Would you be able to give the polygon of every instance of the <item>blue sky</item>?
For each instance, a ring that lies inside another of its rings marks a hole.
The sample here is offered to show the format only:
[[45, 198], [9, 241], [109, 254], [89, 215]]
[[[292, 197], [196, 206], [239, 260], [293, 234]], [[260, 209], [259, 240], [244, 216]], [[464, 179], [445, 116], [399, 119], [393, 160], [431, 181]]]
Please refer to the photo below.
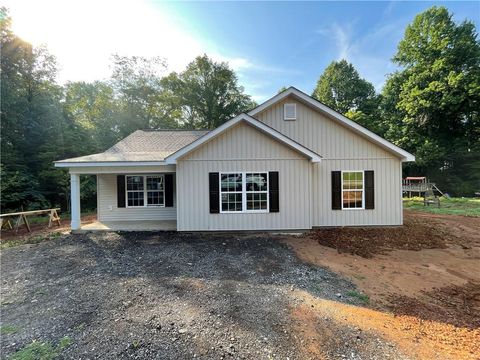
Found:
[[382, 2], [165, 2], [146, 0], [4, 0], [13, 19], [13, 29], [17, 34], [36, 45], [44, 43], [59, 61], [59, 82], [83, 80], [88, 81], [109, 78], [112, 54], [164, 57], [169, 65], [167, 71], [181, 71], [196, 56], [205, 53], [218, 61], [226, 61], [237, 73], [241, 84], [256, 101], [262, 101], [277, 93], [280, 87], [293, 85], [308, 93], [312, 91], [319, 76], [331, 61], [344, 58], [353, 63], [362, 76], [371, 82], [379, 91], [385, 80], [385, 75], [395, 70], [391, 59], [408, 23], [419, 13], [433, 5], [444, 5], [453, 13], [455, 21], [472, 20], [480, 30], [480, 2], [402, 2], [398, 1]]
[[444, 5], [453, 12], [456, 20], [461, 21], [467, 18], [475, 22], [478, 29], [480, 21], [480, 2], [392, 2], [322, 2], [206, 3], [169, 3], [168, 10], [174, 13], [190, 31], [199, 33], [214, 46], [221, 48], [228, 57], [245, 57], [251, 65], [238, 70], [241, 82], [258, 100], [274, 95], [280, 87], [293, 85], [305, 91], [311, 92], [320, 74], [331, 61], [344, 58], [353, 63], [363, 77], [372, 82], [379, 91], [385, 80], [385, 75], [394, 71], [395, 67], [390, 60], [396, 51], [397, 44], [403, 36], [404, 30], [417, 14], [433, 5]]

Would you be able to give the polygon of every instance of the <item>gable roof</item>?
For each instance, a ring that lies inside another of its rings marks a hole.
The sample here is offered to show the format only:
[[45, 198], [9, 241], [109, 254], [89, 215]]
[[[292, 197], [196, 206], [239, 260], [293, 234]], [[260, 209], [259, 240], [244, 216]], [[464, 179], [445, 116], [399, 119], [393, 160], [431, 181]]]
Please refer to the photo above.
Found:
[[165, 160], [167, 164], [175, 164], [179, 158], [189, 153], [203, 144], [211, 140], [224, 132], [228, 129], [234, 126], [240, 122], [245, 122], [260, 131], [270, 136], [281, 143], [303, 154], [313, 162], [320, 162], [322, 157], [316, 153], [288, 137], [260, 121], [247, 114], [243, 113], [230, 120], [191, 143], [166, 158]]
[[130, 165], [156, 165], [160, 163], [164, 164], [164, 159], [170, 155], [208, 133], [208, 131], [160, 130], [137, 130], [102, 153], [95, 154], [62, 160], [55, 162], [55, 167], [91, 166], [97, 163], [102, 163], [96, 165], [122, 165], [126, 162]]
[[397, 155], [404, 161], [415, 161], [415, 156], [376, 134], [325, 105], [301, 91], [293, 87], [289, 87], [289, 88], [275, 96], [248, 112], [248, 115], [253, 116], [263, 111], [274, 104], [290, 96], [293, 97], [326, 115], [330, 118], [356, 133], [387, 150]]

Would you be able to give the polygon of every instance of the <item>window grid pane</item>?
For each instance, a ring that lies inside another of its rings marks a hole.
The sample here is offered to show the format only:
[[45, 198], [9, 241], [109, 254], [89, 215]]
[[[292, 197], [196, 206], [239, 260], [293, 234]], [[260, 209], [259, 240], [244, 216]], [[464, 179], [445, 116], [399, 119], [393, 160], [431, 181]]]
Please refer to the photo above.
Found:
[[132, 191], [139, 191], [144, 189], [144, 180], [143, 176], [127, 176], [127, 190]]
[[162, 176], [147, 176], [147, 190], [156, 190], [163, 191], [164, 189], [164, 183], [163, 181], [164, 177]]
[[221, 199], [222, 203], [222, 211], [242, 211], [242, 193], [222, 193]]
[[128, 206], [144, 206], [144, 193], [139, 191], [129, 191], [128, 194]]
[[268, 202], [267, 198], [268, 188], [268, 177], [267, 173], [246, 173], [246, 210], [255, 211], [260, 211], [268, 209]]
[[350, 209], [363, 208], [363, 171], [355, 171], [353, 172], [343, 172], [342, 177], [342, 187], [343, 205], [342, 203], [344, 209]]

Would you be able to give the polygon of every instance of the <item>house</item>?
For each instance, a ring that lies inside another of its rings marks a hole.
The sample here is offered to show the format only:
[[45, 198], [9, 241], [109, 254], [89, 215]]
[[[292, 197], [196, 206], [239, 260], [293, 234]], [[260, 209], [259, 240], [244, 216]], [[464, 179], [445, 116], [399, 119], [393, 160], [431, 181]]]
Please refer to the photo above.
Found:
[[351, 226], [386, 226], [402, 224], [402, 162], [415, 161], [414, 156], [333, 110], [295, 88], [290, 87], [247, 113], [240, 114], [212, 131], [137, 131], [102, 153], [54, 162], [56, 167], [69, 169], [71, 181], [72, 230], [81, 230], [79, 174], [93, 174], [97, 176], [98, 226], [117, 230], [140, 229], [171, 229], [182, 231], [268, 230], [302, 230], [318, 227]]

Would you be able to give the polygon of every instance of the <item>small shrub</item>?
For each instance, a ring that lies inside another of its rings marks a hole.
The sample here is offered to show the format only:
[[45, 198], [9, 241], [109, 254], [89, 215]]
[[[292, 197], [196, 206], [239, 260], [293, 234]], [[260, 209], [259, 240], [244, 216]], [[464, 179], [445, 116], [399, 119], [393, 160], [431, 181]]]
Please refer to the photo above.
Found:
[[368, 304], [369, 302], [369, 296], [365, 294], [360, 293], [356, 291], [349, 291], [348, 293], [347, 291], [347, 296], [354, 298], [356, 298], [360, 300], [363, 304]]

